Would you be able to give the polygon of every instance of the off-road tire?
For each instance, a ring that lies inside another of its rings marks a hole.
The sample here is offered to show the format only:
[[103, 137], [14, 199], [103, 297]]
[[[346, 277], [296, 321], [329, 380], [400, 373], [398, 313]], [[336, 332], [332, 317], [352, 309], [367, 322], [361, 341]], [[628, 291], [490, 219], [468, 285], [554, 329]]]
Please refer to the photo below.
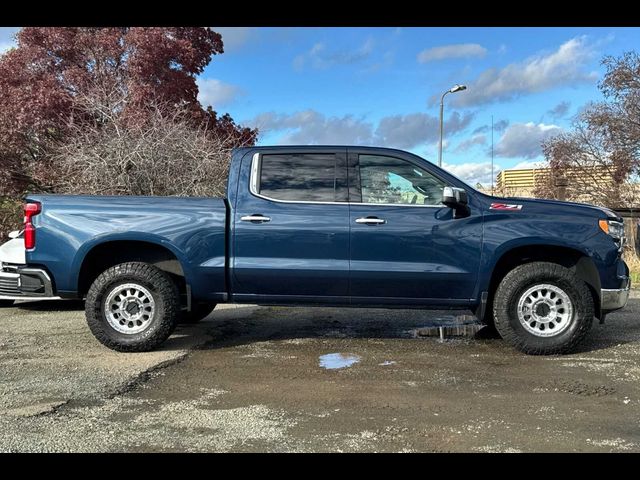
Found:
[[0, 300], [0, 308], [9, 308], [13, 306], [14, 305], [14, 301], [12, 300]]
[[[573, 350], [585, 337], [592, 325], [594, 316], [594, 301], [588, 286], [569, 269], [557, 264], [548, 262], [531, 262], [515, 268], [504, 277], [496, 290], [493, 306], [493, 315], [496, 328], [504, 340], [519, 350], [527, 354], [538, 355], [565, 354]], [[537, 284], [549, 284], [561, 288], [568, 296], [573, 306], [573, 313], [565, 330], [554, 336], [540, 337], [528, 332], [519, 321], [517, 312], [519, 300], [526, 290]]]
[[197, 323], [206, 318], [210, 315], [216, 306], [216, 303], [199, 303], [192, 305], [191, 311], [185, 311], [181, 312], [180, 323], [187, 324], [193, 324]]
[[[168, 274], [150, 264], [139, 262], [128, 262], [111, 267], [98, 276], [91, 286], [86, 297], [85, 313], [89, 328], [98, 341], [109, 348], [121, 352], [139, 352], [153, 350], [167, 339], [177, 326], [180, 312], [180, 299], [177, 287]], [[155, 303], [155, 310], [148, 327], [139, 333], [135, 334], [126, 334], [118, 332], [108, 322], [104, 312], [106, 296], [117, 284], [136, 283], [146, 288], [151, 294]]]

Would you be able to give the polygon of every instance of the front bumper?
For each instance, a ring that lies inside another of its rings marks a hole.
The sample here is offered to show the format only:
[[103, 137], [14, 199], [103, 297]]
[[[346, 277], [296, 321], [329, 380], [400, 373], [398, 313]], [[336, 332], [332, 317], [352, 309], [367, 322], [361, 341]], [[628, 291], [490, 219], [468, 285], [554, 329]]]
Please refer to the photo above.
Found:
[[630, 280], [627, 276], [623, 281], [622, 288], [618, 289], [601, 289], [601, 310], [605, 312], [609, 312], [623, 308], [627, 303], [629, 297], [630, 287]]
[[52, 282], [50, 277], [47, 272], [41, 269], [0, 263], [0, 300], [41, 299], [52, 299], [59, 298], [54, 296]]

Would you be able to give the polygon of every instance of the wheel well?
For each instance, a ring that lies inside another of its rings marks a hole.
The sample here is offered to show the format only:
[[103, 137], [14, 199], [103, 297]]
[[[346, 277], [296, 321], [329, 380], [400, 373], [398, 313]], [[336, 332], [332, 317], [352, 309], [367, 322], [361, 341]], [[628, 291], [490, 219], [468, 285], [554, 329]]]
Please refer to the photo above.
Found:
[[509, 271], [522, 264], [538, 261], [552, 262], [574, 270], [576, 275], [584, 281], [590, 289], [594, 302], [595, 310], [599, 317], [600, 307], [600, 279], [599, 274], [592, 260], [582, 252], [571, 248], [551, 245], [535, 245], [514, 248], [501, 256], [493, 270], [489, 286], [488, 307], [491, 303], [495, 292], [500, 282]]
[[166, 272], [173, 278], [182, 294], [186, 294], [186, 284], [184, 272], [181, 263], [169, 249], [150, 242], [140, 241], [113, 241], [98, 245], [89, 251], [85, 257], [81, 266], [78, 281], [78, 296], [84, 297], [91, 285], [98, 276], [107, 269], [117, 264], [135, 261], [149, 263]]

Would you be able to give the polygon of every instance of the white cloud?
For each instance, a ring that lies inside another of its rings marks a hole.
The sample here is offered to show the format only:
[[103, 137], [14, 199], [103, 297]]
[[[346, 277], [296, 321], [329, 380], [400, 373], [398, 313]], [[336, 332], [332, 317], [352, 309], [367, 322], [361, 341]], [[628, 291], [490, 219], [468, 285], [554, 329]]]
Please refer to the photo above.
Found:
[[487, 54], [487, 49], [478, 44], [470, 43], [463, 44], [454, 44], [435, 47], [423, 50], [417, 56], [418, 63], [426, 63], [432, 61], [453, 58], [478, 57], [483, 57]]
[[221, 34], [224, 46], [224, 50], [226, 53], [239, 50], [249, 42], [256, 32], [255, 27], [210, 27], [214, 31]]
[[[491, 162], [484, 162], [480, 163], [474, 163], [452, 164], [443, 163], [443, 168], [473, 186], [474, 186], [478, 183], [485, 185], [491, 185], [492, 175]], [[497, 175], [502, 169], [498, 164], [494, 164], [494, 175]]]
[[482, 134], [476, 134], [470, 138], [461, 142], [454, 150], [456, 152], [465, 152], [474, 146], [479, 145], [485, 145], [487, 140], [486, 135]]
[[556, 125], [535, 124], [532, 122], [514, 124], [508, 127], [496, 146], [495, 150], [495, 154], [502, 157], [532, 159], [542, 155], [541, 142], [562, 132], [562, 128]]
[[[414, 114], [388, 116], [381, 119], [375, 133], [377, 138], [376, 140], [378, 144], [392, 146], [400, 148], [411, 148], [422, 143], [430, 143], [438, 140], [439, 136], [439, 122], [438, 118], [422, 113], [412, 113]], [[466, 128], [472, 120], [474, 115], [469, 113], [462, 116], [458, 112], [454, 112], [445, 122], [444, 128], [447, 135], [452, 135]]]
[[375, 43], [372, 38], [368, 38], [361, 46], [354, 50], [328, 50], [325, 43], [321, 42], [316, 43], [307, 51], [295, 57], [293, 61], [293, 65], [295, 69], [300, 70], [307, 66], [316, 69], [325, 69], [340, 65], [351, 65], [366, 60], [373, 52]]
[[424, 142], [433, 141], [437, 134], [438, 130], [438, 121], [436, 118], [423, 113], [412, 113], [414, 114], [388, 116], [381, 119], [375, 133], [379, 138], [379, 144], [402, 148], [410, 148], [420, 143]]
[[463, 106], [476, 105], [499, 101], [507, 101], [529, 93], [545, 91], [563, 85], [595, 81], [598, 75], [594, 72], [588, 73], [584, 71], [584, 66], [593, 53], [592, 47], [587, 44], [585, 37], [576, 37], [564, 43], [555, 51], [551, 53], [535, 55], [522, 62], [509, 64], [501, 69], [492, 68], [481, 73], [478, 78], [468, 84], [468, 90], [457, 95], [452, 100], [456, 105]]
[[372, 124], [354, 116], [348, 115], [341, 117], [328, 117], [314, 110], [307, 110], [289, 114], [280, 114], [273, 112], [264, 113], [254, 118], [249, 124], [265, 132], [277, 131], [283, 133], [276, 143], [280, 144], [367, 144], [371, 143], [373, 128]]
[[223, 82], [217, 79], [209, 78], [198, 78], [196, 82], [199, 88], [198, 99], [203, 106], [207, 106], [210, 105], [215, 108], [218, 108], [232, 103], [241, 92], [241, 89], [237, 86]]
[[495, 132], [503, 132], [508, 127], [509, 123], [509, 121], [505, 119], [493, 123], [495, 124], [493, 126]]
[[[493, 127], [494, 132], [502, 133], [507, 127], [509, 125], [509, 121], [505, 119], [494, 122]], [[491, 133], [491, 125], [485, 124], [475, 129], [472, 133], [473, 135], [483, 133]]]
[[[388, 116], [381, 119], [377, 125], [364, 119], [348, 115], [340, 117], [328, 117], [312, 109], [290, 114], [281, 114], [270, 112], [261, 114], [248, 123], [264, 132], [283, 132], [277, 142], [283, 144], [330, 144], [334, 143], [369, 145], [381, 145], [408, 149], [418, 145], [436, 142], [439, 136], [438, 118], [422, 113]], [[455, 112], [445, 121], [445, 130], [449, 136], [466, 129], [474, 115], [470, 113], [463, 115]]]

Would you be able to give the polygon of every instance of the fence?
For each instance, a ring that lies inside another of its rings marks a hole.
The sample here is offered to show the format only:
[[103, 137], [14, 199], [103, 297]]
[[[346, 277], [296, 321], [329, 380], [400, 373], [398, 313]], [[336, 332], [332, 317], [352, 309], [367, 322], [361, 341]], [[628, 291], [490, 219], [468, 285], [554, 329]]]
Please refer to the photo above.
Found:
[[638, 235], [640, 228], [640, 208], [625, 208], [623, 209], [615, 209], [616, 213], [622, 217], [624, 221], [626, 235], [628, 240], [627, 245], [628, 250], [637, 252], [640, 251], [640, 239]]

